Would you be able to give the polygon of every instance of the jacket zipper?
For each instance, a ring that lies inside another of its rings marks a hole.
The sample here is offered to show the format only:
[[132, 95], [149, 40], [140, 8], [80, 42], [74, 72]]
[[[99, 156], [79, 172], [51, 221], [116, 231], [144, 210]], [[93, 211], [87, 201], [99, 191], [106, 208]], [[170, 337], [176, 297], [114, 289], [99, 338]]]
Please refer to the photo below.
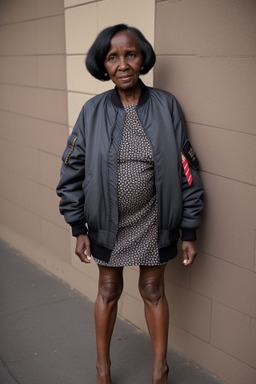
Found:
[[66, 164], [68, 164], [69, 157], [70, 157], [74, 150], [75, 144], [78, 138], [78, 136], [77, 136], [73, 139], [72, 143], [72, 147], [70, 151], [67, 155], [64, 162]]

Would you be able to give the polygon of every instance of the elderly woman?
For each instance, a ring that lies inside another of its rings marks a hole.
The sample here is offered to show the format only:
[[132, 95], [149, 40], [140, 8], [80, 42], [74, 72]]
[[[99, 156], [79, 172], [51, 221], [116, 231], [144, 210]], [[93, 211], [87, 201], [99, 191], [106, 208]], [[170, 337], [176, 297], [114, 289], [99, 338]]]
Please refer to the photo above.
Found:
[[88, 71], [96, 78], [102, 81], [112, 80], [115, 85], [114, 89], [93, 97], [83, 107], [68, 141], [67, 147], [63, 155], [63, 163], [57, 192], [60, 197], [60, 211], [72, 228], [72, 233], [77, 239], [75, 252], [83, 263], [90, 263], [92, 257], [98, 265], [99, 273], [98, 293], [95, 305], [95, 319], [97, 350], [97, 384], [110, 384], [110, 344], [117, 313], [117, 304], [123, 289], [123, 267], [138, 265], [140, 270], [139, 281], [139, 290], [145, 306], [145, 315], [153, 350], [152, 384], [163, 384], [167, 382], [168, 367], [166, 359], [168, 334], [168, 307], [164, 287], [164, 275], [167, 262], [177, 255], [177, 244], [181, 231], [183, 260], [184, 266], [191, 265], [197, 253], [195, 242], [202, 203], [200, 199], [203, 189], [197, 172], [198, 164], [197, 159], [186, 136], [181, 110], [174, 96], [167, 92], [145, 86], [140, 79], [140, 74], [146, 74], [155, 64], [155, 54], [151, 46], [138, 29], [122, 24], [105, 29], [99, 34], [87, 55], [86, 64]]

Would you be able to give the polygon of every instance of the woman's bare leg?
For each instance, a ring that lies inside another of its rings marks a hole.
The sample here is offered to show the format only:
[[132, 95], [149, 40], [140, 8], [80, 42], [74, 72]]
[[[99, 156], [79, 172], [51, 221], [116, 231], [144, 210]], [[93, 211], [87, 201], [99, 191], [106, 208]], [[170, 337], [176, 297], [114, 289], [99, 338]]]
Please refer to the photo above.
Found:
[[110, 345], [117, 314], [117, 310], [118, 300], [121, 295], [123, 287], [123, 268], [118, 268], [106, 267], [98, 265], [99, 269], [99, 274], [98, 293], [95, 304], [95, 312], [94, 310], [95, 318], [96, 339], [97, 349], [97, 361], [96, 365], [97, 369], [97, 384], [111, 384], [110, 371]]
[[168, 303], [165, 295], [164, 282], [165, 265], [160, 266], [150, 267], [140, 266], [139, 289], [145, 305], [145, 315], [148, 328], [151, 339], [153, 351], [153, 369], [152, 384], [166, 384], [167, 380], [167, 364], [166, 359], [168, 338], [169, 316], [169, 312]]

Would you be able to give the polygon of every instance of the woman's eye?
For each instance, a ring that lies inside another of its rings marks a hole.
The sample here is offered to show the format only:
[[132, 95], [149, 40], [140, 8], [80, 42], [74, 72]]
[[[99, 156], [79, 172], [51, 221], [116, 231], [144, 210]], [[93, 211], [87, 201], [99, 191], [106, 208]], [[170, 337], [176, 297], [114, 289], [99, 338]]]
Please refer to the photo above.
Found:
[[111, 61], [113, 61], [117, 58], [114, 56], [110, 56], [108, 60]]
[[129, 52], [128, 57], [134, 58], [135, 56], [135, 54], [134, 53], [130, 53]]

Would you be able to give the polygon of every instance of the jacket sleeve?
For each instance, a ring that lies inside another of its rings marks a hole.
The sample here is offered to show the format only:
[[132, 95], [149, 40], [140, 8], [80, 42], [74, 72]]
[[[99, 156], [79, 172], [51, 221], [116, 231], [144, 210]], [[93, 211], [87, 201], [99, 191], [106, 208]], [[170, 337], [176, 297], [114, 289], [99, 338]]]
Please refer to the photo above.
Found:
[[185, 154], [187, 165], [191, 174], [192, 180], [190, 185], [188, 178], [185, 174], [184, 169], [182, 162], [182, 154], [184, 160], [184, 146], [187, 141], [184, 119], [179, 105], [176, 101], [177, 105], [175, 107], [176, 111], [174, 120], [176, 120], [175, 125], [175, 131], [177, 143], [179, 154], [181, 174], [181, 185], [182, 191], [183, 207], [182, 218], [180, 223], [180, 227], [182, 231], [182, 240], [191, 241], [196, 240], [196, 231], [200, 225], [200, 213], [203, 208], [203, 204], [201, 197], [204, 191], [200, 178], [198, 171], [198, 165], [197, 161], [193, 164], [185, 152]]
[[84, 125], [84, 117], [82, 109], [72, 132], [68, 139], [66, 148], [62, 156], [62, 162], [60, 179], [56, 190], [57, 194], [60, 198], [59, 209], [61, 214], [64, 215], [65, 220], [72, 228], [73, 237], [83, 233], [88, 233], [85, 225], [84, 208], [84, 203], [83, 182], [85, 178], [85, 148]]

